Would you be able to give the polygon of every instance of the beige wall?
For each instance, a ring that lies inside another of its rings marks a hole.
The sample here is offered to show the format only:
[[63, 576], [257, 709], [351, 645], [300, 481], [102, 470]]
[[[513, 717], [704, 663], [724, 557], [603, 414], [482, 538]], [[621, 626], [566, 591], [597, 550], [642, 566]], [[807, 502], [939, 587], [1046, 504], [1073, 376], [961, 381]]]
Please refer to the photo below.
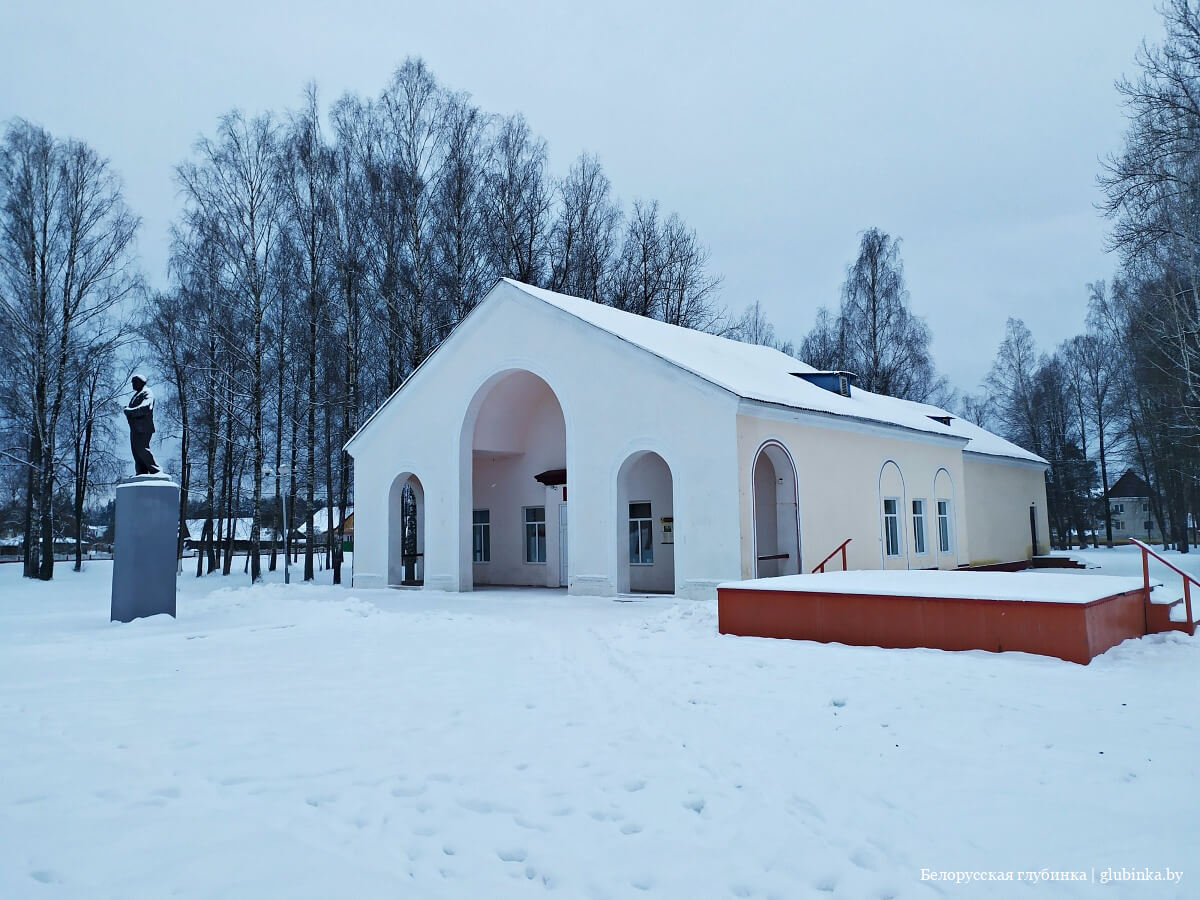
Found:
[[[797, 466], [802, 570], [807, 573], [846, 538], [851, 538], [847, 561], [850, 569], [906, 568], [953, 568], [968, 561], [969, 543], [963, 491], [964, 479], [962, 441], [901, 437], [889, 429], [812, 417], [804, 418], [768, 408], [744, 408], [738, 415], [738, 475], [740, 503], [742, 577], [753, 577], [755, 561], [753, 516], [754, 490], [752, 474], [757, 451], [768, 441], [776, 440], [788, 450]], [[953, 505], [954, 541], [950, 554], [938, 554], [935, 540], [934, 483], [939, 469], [954, 487]], [[902, 535], [901, 555], [885, 561], [881, 498], [892, 495], [900, 500]], [[926, 553], [918, 556], [914, 551], [911, 501], [916, 497], [927, 500]]]
[[1049, 527], [1046, 512], [1046, 494], [1043, 467], [1005, 461], [969, 453], [964, 455], [966, 478], [966, 491], [971, 500], [967, 508], [967, 522], [971, 537], [971, 564], [981, 564], [1028, 559], [1032, 552], [1029, 509], [1032, 504], [1036, 507], [1039, 553], [1046, 554], [1049, 549]]

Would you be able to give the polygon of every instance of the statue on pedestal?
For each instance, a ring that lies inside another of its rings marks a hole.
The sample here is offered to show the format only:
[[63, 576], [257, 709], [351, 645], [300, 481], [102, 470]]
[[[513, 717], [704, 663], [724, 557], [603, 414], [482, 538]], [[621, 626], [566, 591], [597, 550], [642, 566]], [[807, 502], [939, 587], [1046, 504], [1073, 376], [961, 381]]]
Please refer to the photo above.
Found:
[[131, 381], [134, 393], [127, 407], [123, 410], [129, 424], [131, 447], [137, 474], [157, 474], [161, 472], [149, 448], [150, 439], [154, 432], [153, 411], [154, 398], [152, 393], [146, 385], [146, 381], [140, 374], [133, 374]]

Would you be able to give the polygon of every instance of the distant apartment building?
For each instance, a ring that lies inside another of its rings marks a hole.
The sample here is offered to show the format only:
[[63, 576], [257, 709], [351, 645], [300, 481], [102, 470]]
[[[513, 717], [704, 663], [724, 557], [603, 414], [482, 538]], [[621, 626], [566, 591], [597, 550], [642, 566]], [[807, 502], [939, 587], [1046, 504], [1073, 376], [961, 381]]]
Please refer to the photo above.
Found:
[[[1151, 511], [1149, 487], [1145, 481], [1131, 470], [1127, 470], [1109, 489], [1105, 495], [1112, 521], [1112, 536], [1114, 540], [1128, 540], [1132, 538], [1149, 541], [1162, 541], [1162, 535]], [[1102, 514], [1097, 524], [1097, 536], [1103, 535], [1105, 526]]]

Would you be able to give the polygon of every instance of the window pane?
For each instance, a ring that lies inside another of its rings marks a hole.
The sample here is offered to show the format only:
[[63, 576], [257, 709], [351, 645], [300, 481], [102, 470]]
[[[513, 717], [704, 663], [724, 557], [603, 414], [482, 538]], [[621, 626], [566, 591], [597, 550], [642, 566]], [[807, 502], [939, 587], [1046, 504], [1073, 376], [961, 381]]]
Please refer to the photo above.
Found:
[[540, 522], [545, 522], [545, 507], [529, 507], [525, 509], [525, 521], [529, 523]]
[[489, 522], [489, 510], [473, 510], [473, 524], [485, 524]]
[[537, 562], [542, 563], [546, 562], [547, 557], [546, 536], [545, 524], [540, 524], [536, 527], [538, 532], [537, 539]]
[[642, 564], [653, 564], [653, 559], [652, 525], [650, 520], [646, 519], [641, 521], [641, 560]]
[[893, 498], [884, 499], [884, 509], [885, 515], [896, 515], [897, 511], [897, 500]]
[[951, 527], [949, 501], [943, 500], [938, 500], [937, 502], [938, 520], [937, 518], [939, 551], [946, 553], [951, 552]]
[[886, 552], [888, 556], [894, 556], [899, 555], [899, 544], [896, 524], [896, 519], [893, 515], [886, 518]]
[[651, 504], [647, 502], [629, 503], [629, 515], [631, 519], [647, 519], [651, 517]]

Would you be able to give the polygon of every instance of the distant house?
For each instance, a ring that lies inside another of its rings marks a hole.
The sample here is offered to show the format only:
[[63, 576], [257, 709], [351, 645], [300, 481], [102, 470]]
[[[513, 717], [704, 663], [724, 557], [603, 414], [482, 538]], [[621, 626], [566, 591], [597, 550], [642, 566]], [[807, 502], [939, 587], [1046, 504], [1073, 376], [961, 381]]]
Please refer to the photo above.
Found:
[[[328, 515], [328, 507], [322, 506], [313, 510], [313, 525], [314, 535], [321, 537], [327, 532]], [[346, 538], [353, 539], [353, 508], [348, 506], [343, 526], [343, 531]], [[308, 524], [301, 518], [297, 523], [289, 523], [291, 532], [301, 538], [305, 536]], [[335, 517], [339, 514], [336, 506], [334, 512]]]
[[[1162, 541], [1162, 535], [1151, 511], [1149, 485], [1130, 468], [1108, 490], [1105, 495], [1112, 521], [1112, 539], [1126, 541], [1132, 538], [1149, 541]], [[1102, 514], [1097, 526], [1097, 535], [1105, 534], [1105, 522]]]
[[[218, 520], [214, 520], [213, 531], [214, 542], [219, 533], [223, 541], [227, 540], [231, 521], [233, 522], [234, 552], [246, 552], [249, 548], [253, 517], [239, 517], [232, 520], [225, 520], [222, 528], [219, 524]], [[185, 547], [192, 549], [200, 547], [205, 518], [185, 519]], [[280, 541], [279, 533], [268, 527], [260, 525], [260, 548], [267, 551], [273, 541]]]

